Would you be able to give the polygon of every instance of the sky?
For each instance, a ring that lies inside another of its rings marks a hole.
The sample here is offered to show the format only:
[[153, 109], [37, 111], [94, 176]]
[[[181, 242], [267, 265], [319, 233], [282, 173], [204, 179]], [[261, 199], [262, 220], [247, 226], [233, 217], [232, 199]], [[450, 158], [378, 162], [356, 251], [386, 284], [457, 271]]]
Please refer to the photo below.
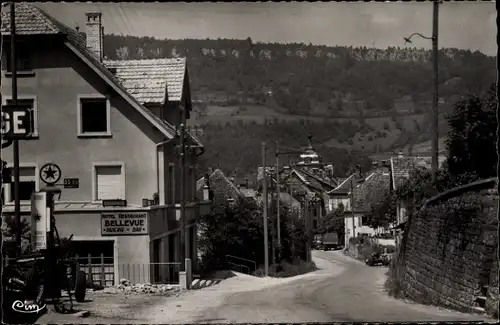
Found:
[[[381, 48], [392, 46], [405, 47], [403, 38], [416, 31], [431, 37], [432, 27], [432, 2], [404, 3], [322, 2], [254, 3], [250, 2], [190, 3], [175, 2], [157, 3], [36, 3], [40, 8], [71, 27], [79, 26], [82, 31], [85, 26], [85, 13], [89, 11], [101, 11], [105, 33], [154, 37], [160, 39], [190, 39], [223, 38], [242, 39], [250, 37], [257, 42], [294, 42], [319, 45], [332, 45], [363, 46]], [[439, 6], [439, 47], [451, 47], [463, 49], [477, 50], [489, 55], [496, 55], [497, 48], [496, 39], [496, 10], [494, 2], [446, 2]], [[412, 46], [419, 48], [430, 48], [431, 41], [414, 37]]]

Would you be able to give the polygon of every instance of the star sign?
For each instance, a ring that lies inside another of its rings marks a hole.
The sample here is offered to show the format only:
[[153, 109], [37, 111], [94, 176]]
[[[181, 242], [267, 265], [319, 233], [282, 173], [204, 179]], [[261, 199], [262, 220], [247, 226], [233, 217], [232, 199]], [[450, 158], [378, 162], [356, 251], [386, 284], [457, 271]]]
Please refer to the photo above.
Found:
[[48, 170], [43, 171], [44, 175], [45, 175], [45, 179], [55, 179], [55, 175], [58, 173], [57, 170], [53, 169], [52, 166], [50, 166], [46, 169]]
[[48, 163], [43, 166], [40, 170], [40, 177], [43, 182], [47, 184], [54, 184], [58, 182], [61, 177], [61, 169], [56, 164], [52, 163]]

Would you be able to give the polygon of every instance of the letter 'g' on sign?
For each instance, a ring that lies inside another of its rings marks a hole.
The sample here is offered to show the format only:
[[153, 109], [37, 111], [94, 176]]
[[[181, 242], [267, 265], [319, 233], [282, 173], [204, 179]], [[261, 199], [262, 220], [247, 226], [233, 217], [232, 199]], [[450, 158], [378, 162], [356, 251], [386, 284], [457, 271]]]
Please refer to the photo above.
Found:
[[33, 123], [30, 112], [31, 107], [26, 105], [4, 105], [0, 114], [1, 120], [1, 133], [3, 137], [7, 140], [16, 139], [29, 139], [33, 129]]

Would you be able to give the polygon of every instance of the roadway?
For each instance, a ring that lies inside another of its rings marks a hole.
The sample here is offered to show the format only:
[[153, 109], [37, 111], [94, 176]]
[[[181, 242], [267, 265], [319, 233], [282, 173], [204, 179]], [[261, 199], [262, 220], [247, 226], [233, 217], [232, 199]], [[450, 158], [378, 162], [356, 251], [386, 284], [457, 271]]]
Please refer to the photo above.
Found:
[[78, 318], [57, 314], [50, 312], [39, 319], [38, 323], [79, 323], [94, 324], [111, 322], [127, 324], [136, 323], [267, 323], [334, 322], [369, 322], [490, 321], [485, 316], [461, 313], [407, 302], [389, 297], [383, 289], [387, 267], [369, 267], [358, 261], [344, 255], [339, 251], [329, 252], [315, 251], [312, 258], [320, 270], [288, 279], [260, 278], [242, 274], [225, 280], [217, 285], [198, 290], [194, 290], [167, 297], [144, 295], [107, 295], [97, 294], [91, 298], [92, 302], [83, 304], [79, 307], [91, 310], [90, 318]]
[[482, 321], [486, 320], [484, 316], [467, 314], [407, 302], [390, 298], [383, 289], [387, 267], [368, 267], [362, 263], [344, 255], [339, 251], [331, 252], [315, 251], [312, 256], [321, 270], [305, 275], [299, 276], [295, 279], [272, 285], [259, 290], [236, 293], [228, 295], [220, 305], [205, 310], [194, 320], [201, 323], [208, 322], [276, 322], [366, 322], [441, 321]]

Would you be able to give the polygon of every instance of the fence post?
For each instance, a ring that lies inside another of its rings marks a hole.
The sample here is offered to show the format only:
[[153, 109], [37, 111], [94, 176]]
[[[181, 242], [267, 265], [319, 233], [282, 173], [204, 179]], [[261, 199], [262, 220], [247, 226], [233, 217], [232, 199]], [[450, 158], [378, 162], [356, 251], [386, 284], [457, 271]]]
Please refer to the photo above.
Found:
[[104, 259], [104, 255], [105, 254], [101, 253], [101, 286], [105, 286], [106, 284], [106, 277], [105, 268]]
[[93, 284], [92, 267], [92, 258], [90, 252], [88, 255], [88, 282], [91, 284]]

